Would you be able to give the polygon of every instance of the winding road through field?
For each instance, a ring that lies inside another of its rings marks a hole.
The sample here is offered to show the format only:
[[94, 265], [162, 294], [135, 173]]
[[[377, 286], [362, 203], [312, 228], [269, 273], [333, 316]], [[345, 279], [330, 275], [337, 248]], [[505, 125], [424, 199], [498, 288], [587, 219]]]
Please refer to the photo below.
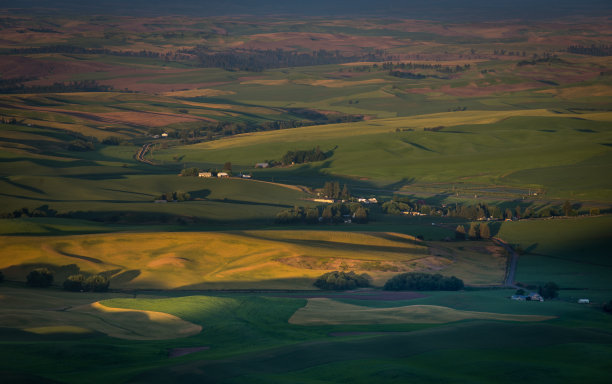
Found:
[[499, 238], [493, 238], [493, 241], [497, 244], [503, 247], [510, 254], [510, 259], [507, 267], [506, 276], [503, 285], [506, 287], [515, 288], [519, 287], [514, 283], [515, 279], [515, 275], [518, 262], [518, 253], [506, 242]]
[[156, 164], [149, 160], [144, 158], [144, 157], [149, 150], [151, 145], [151, 143], [147, 143], [142, 146], [135, 156], [136, 160], [150, 165], [154, 165]]

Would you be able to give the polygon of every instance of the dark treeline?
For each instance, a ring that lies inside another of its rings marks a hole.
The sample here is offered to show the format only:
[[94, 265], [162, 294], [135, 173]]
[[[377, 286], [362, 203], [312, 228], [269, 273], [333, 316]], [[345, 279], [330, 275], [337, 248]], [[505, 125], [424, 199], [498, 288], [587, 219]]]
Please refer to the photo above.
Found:
[[567, 48], [567, 52], [578, 54], [596, 56], [612, 56], [612, 45], [593, 45], [589, 46], [577, 45], [573, 45]]
[[15, 48], [8, 50], [8, 54], [31, 54], [52, 53], [75, 54], [99, 54], [116, 56], [135, 57], [162, 58], [167, 54], [144, 50], [138, 51], [117, 51], [104, 48], [85, 48], [77, 46], [67, 45], [52, 45], [50, 46], [19, 48]]
[[[463, 66], [458, 65], [454, 66], [447, 66], [439, 64], [417, 63], [402, 63], [384, 62], [381, 66], [381, 70], [413, 70], [417, 69], [428, 70], [433, 70], [440, 73], [451, 74], [460, 72], [464, 72], [470, 68], [470, 64], [466, 64]], [[376, 63], [374, 66], [377, 67]]]
[[340, 72], [348, 71], [351, 72], [368, 72], [380, 70], [384, 71], [388, 71], [391, 73], [404, 73], [405, 71], [420, 70], [427, 70], [434, 71], [445, 74], [452, 74], [466, 71], [470, 69], [470, 64], [452, 66], [448, 66], [439, 64], [419, 63], [413, 63], [411, 62], [405, 63], [386, 61], [381, 64], [365, 65], [356, 66], [346, 69], [340, 69]]
[[388, 280], [383, 287], [384, 290], [392, 290], [396, 291], [403, 290], [428, 291], [440, 290], [445, 291], [453, 291], [463, 289], [464, 285], [463, 281], [455, 276], [447, 277], [437, 274], [433, 274], [410, 272], [397, 275]]
[[415, 73], [403, 71], [389, 71], [387, 75], [400, 78], [413, 79], [424, 79], [428, 77], [438, 77], [436, 76], [429, 76], [418, 73]]
[[564, 63], [565, 61], [560, 58], [556, 56], [548, 56], [550, 57], [539, 58], [531, 60], [523, 60], [518, 62], [516, 66], [535, 65], [539, 63]]
[[22, 83], [16, 83], [0, 84], [0, 93], [55, 93], [78, 92], [106, 92], [114, 89], [110, 86], [100, 85], [96, 80], [84, 80], [83, 81], [59, 82], [54, 83], [51, 85], [33, 85], [27, 86]]
[[344, 56], [340, 51], [334, 51], [320, 50], [309, 53], [305, 53], [293, 51], [286, 51], [282, 49], [270, 50], [233, 50], [222, 52], [211, 53], [206, 47], [197, 47], [193, 49], [180, 51], [182, 53], [195, 55], [198, 58], [200, 67], [209, 67], [222, 68], [228, 70], [238, 70], [258, 72], [268, 69], [277, 68], [339, 64], [358, 61], [383, 61], [386, 57], [384, 51], [378, 51], [361, 55]]

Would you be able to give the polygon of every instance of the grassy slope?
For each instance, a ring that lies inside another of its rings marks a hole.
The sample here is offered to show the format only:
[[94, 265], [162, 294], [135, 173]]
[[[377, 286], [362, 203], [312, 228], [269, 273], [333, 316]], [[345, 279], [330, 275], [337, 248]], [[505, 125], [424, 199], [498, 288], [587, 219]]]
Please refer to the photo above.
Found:
[[320, 231], [244, 231], [246, 232], [108, 234], [52, 237], [0, 237], [3, 253], [17, 255], [1, 264], [8, 279], [23, 280], [30, 269], [40, 265], [48, 265], [56, 270], [56, 282], [61, 283], [67, 276], [80, 270], [90, 273], [107, 273], [113, 276], [111, 283], [114, 288], [163, 288], [202, 289], [219, 288], [310, 289], [314, 278], [329, 270], [347, 269], [370, 274], [375, 285], [382, 285], [390, 276], [399, 271], [422, 270], [450, 270], [469, 284], [497, 284], [501, 280], [504, 264], [501, 256], [493, 256], [484, 249], [461, 253], [446, 250], [429, 254], [427, 247], [414, 241], [413, 237], [399, 234]]
[[[611, 185], [600, 175], [609, 172], [609, 150], [601, 144], [612, 140], [607, 126], [610, 114], [581, 115], [581, 120], [572, 119], [576, 115], [560, 115], [545, 111], [517, 111], [508, 112], [492, 111], [459, 112], [379, 120], [358, 123], [311, 127], [244, 135], [218, 141], [173, 149], [159, 154], [160, 158], [168, 160], [173, 156], [184, 156], [186, 162], [221, 163], [225, 158], [245, 168], [267, 159], [278, 159], [288, 150], [313, 148], [318, 145], [325, 151], [335, 148], [333, 157], [323, 163], [317, 163], [292, 169], [261, 171], [255, 174], [262, 177], [274, 175], [278, 178], [291, 178], [293, 173], [308, 175], [326, 174], [370, 179], [374, 185], [399, 181], [420, 183], [449, 182], [500, 184], [546, 189], [550, 197], [571, 196], [575, 198], [609, 200]], [[422, 129], [441, 125], [448, 128], [440, 132], [427, 132]], [[395, 132], [396, 128], [413, 128], [414, 132]]]

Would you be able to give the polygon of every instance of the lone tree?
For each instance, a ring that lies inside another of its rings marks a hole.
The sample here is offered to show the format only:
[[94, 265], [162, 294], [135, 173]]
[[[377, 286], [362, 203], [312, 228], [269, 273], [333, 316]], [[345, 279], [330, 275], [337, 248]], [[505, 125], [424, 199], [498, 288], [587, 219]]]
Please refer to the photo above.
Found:
[[34, 287], [46, 287], [51, 285], [53, 281], [53, 273], [49, 269], [45, 268], [38, 268], [33, 270], [27, 275], [26, 279], [29, 286]]
[[484, 239], [489, 239], [491, 236], [489, 225], [486, 223], [481, 223], [479, 227], [479, 233], [481, 238]]
[[465, 228], [463, 225], [458, 225], [456, 229], [455, 230], [455, 238], [458, 240], [465, 240], [466, 233]]
[[470, 228], [468, 232], [468, 235], [471, 240], [475, 240], [478, 239], [479, 235], [478, 230], [478, 224], [474, 222], [473, 221], [470, 225]]
[[572, 205], [568, 200], [566, 200], [563, 205], [562, 208], [563, 211], [565, 216], [569, 216], [571, 215], [573, 210]]
[[558, 293], [559, 287], [556, 283], [552, 282], [547, 282], [544, 286], [540, 286], [539, 288], [539, 292], [542, 297], [546, 299], [550, 299], [558, 297]]
[[356, 223], [367, 223], [368, 221], [368, 213], [365, 208], [361, 207], [358, 207], [354, 214], [354, 219]]

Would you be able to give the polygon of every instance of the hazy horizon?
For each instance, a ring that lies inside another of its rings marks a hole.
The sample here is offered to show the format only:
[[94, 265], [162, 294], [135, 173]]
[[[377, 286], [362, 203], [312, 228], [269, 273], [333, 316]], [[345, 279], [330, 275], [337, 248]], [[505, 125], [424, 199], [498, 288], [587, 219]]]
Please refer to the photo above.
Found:
[[0, 4], [5, 12], [34, 11], [42, 13], [52, 13], [117, 14], [129, 16], [147, 16], [186, 15], [203, 17], [210, 16], [251, 15], [276, 15], [350, 17], [394, 17], [450, 21], [455, 20], [475, 20], [525, 19], [531, 20], [583, 16], [610, 16], [612, 12], [612, 2], [604, 0], [590, 0], [579, 2], [572, 0], [549, 0], [531, 1], [527, 0], [503, 1], [469, 0], [462, 2], [443, 0], [418, 1], [384, 0], [376, 2], [365, 0], [312, 0], [307, 2], [272, 0], [236, 0], [226, 4], [211, 0], [177, 0], [170, 2], [163, 0], [101, 0], [94, 3], [85, 3], [75, 0], [0, 0]]

